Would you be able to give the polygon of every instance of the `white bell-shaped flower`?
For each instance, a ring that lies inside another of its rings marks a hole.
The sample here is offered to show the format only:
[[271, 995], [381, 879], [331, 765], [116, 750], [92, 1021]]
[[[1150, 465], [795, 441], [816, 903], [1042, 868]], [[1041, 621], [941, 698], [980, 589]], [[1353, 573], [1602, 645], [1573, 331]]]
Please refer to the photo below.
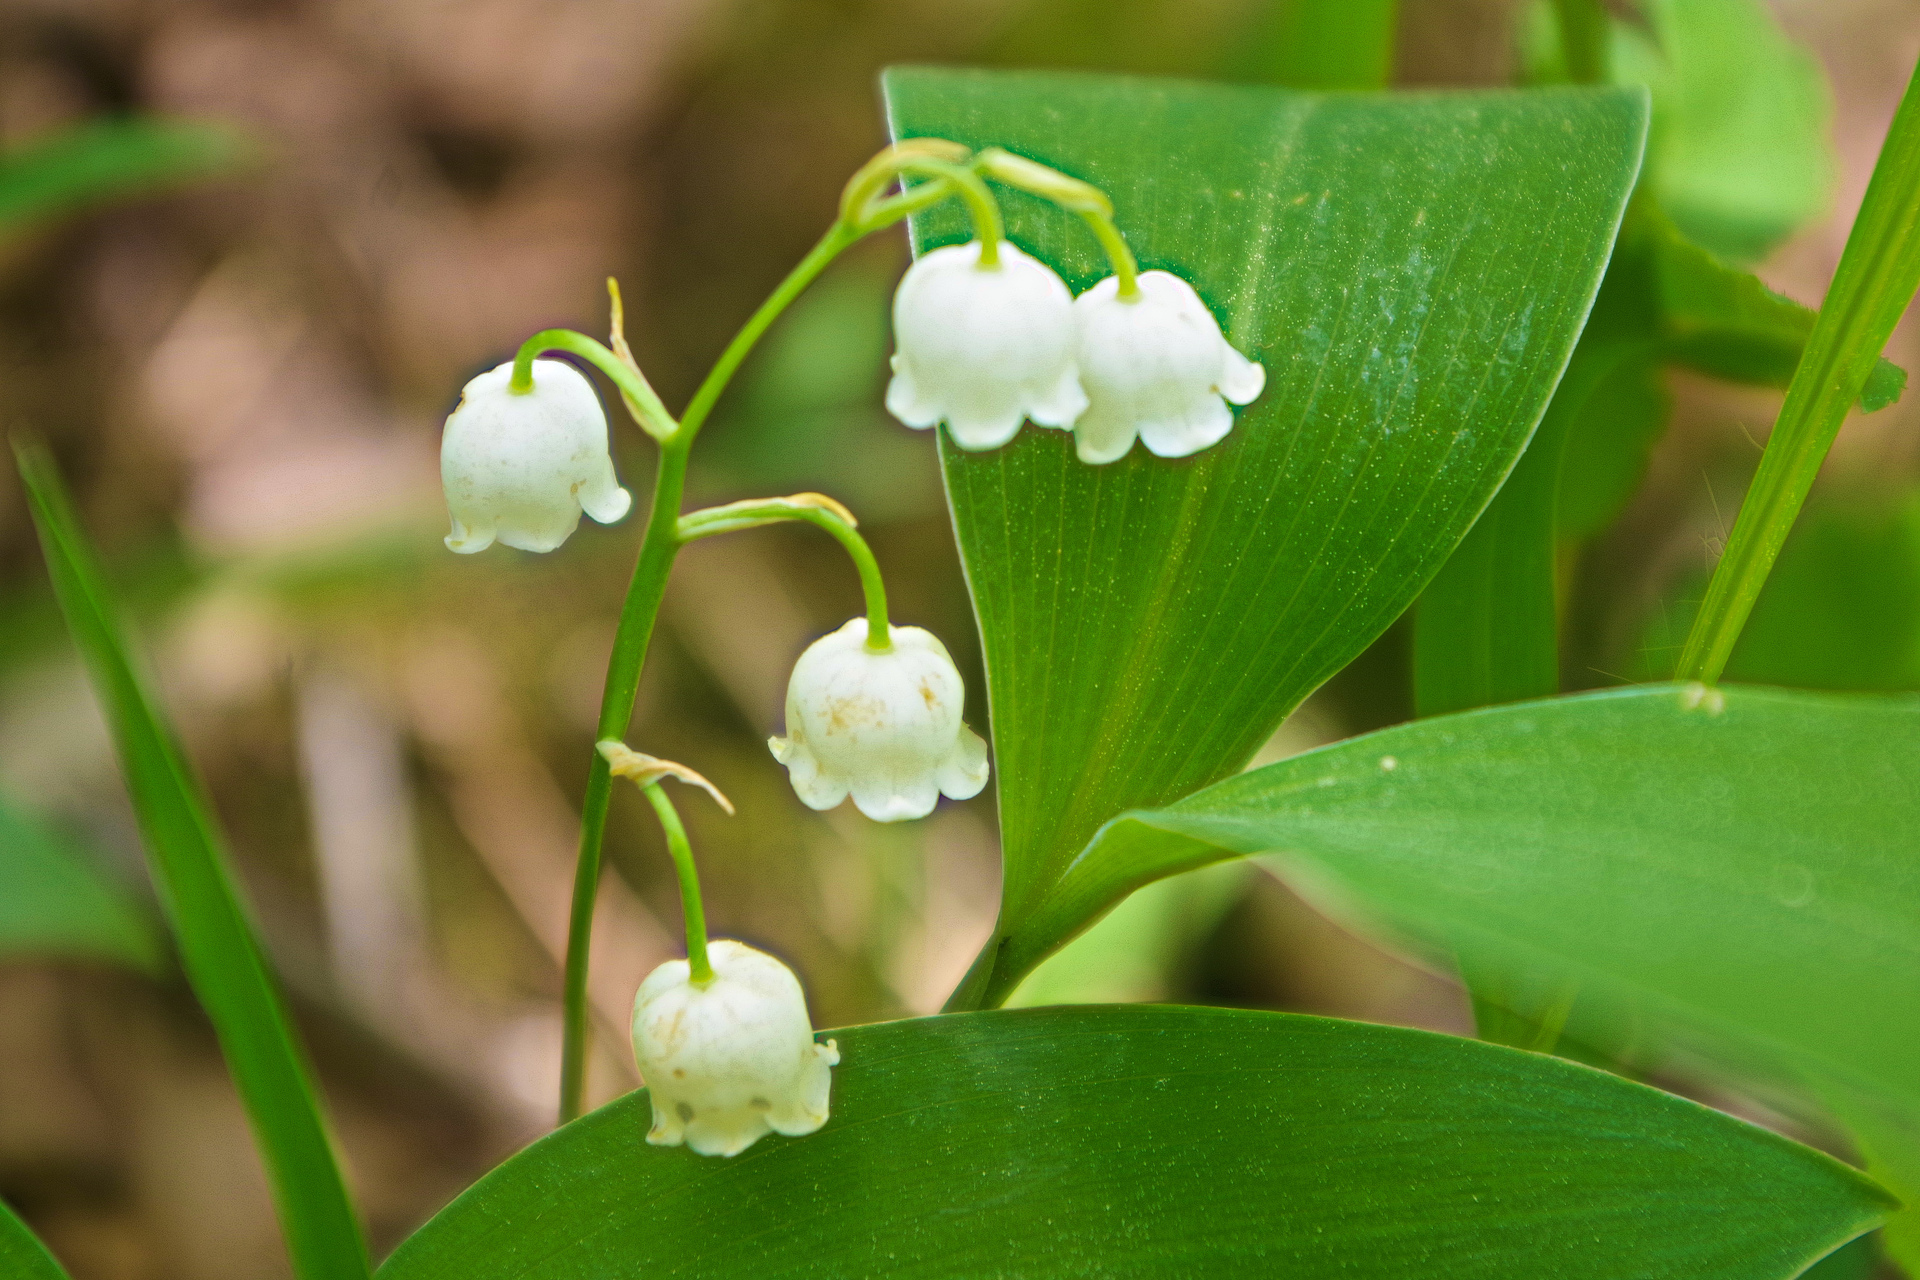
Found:
[[930, 814], [942, 793], [954, 799], [969, 799], [984, 787], [989, 773], [985, 742], [961, 721], [965, 687], [944, 645], [925, 629], [890, 626], [891, 649], [879, 653], [866, 647], [868, 621], [860, 616], [808, 647], [794, 667], [786, 700], [787, 737], [769, 739], [774, 756], [789, 769], [791, 783], [800, 799], [814, 810], [832, 809], [850, 794], [861, 813], [881, 823], [916, 819]]
[[1016, 435], [1024, 418], [1047, 427], [1070, 428], [1089, 403], [1075, 368], [1075, 328], [1071, 293], [1052, 269], [1004, 240], [998, 243], [998, 265], [981, 266], [979, 241], [941, 248], [921, 256], [906, 272], [893, 301], [896, 350], [886, 404], [889, 411], [907, 426], [926, 429], [945, 419], [955, 442], [965, 450], [986, 450], [1004, 445]]
[[660, 964], [641, 984], [635, 999], [631, 1033], [639, 1066], [649, 1090], [653, 1119], [646, 1141], [655, 1145], [686, 1145], [701, 1155], [735, 1156], [770, 1131], [792, 1136], [814, 1133], [829, 1119], [830, 1068], [840, 1061], [836, 1042], [815, 1043], [802, 988], [792, 971], [774, 957], [732, 940], [715, 940], [707, 949], [714, 977], [706, 984], [693, 983], [687, 959]]
[[521, 395], [510, 391], [511, 361], [471, 379], [444, 429], [441, 454], [442, 481], [453, 527], [445, 542], [455, 553], [478, 553], [496, 540], [525, 551], [546, 552], [558, 548], [576, 528], [582, 509], [601, 524], [621, 519], [631, 507], [631, 495], [618, 483], [609, 452], [607, 420], [589, 379], [567, 362], [542, 359], [532, 362], [533, 389]]
[[1151, 453], [1168, 458], [1188, 456], [1216, 443], [1230, 432], [1234, 419], [1227, 402], [1245, 405], [1257, 397], [1265, 386], [1265, 369], [1229, 346], [1216, 319], [1186, 280], [1155, 269], [1138, 275], [1139, 292], [1128, 299], [1119, 296], [1117, 278], [1110, 276], [1074, 300], [1079, 327], [1078, 362], [1090, 405], [1074, 426], [1078, 456], [1087, 463], [1105, 464], [1125, 456], [1137, 436]]

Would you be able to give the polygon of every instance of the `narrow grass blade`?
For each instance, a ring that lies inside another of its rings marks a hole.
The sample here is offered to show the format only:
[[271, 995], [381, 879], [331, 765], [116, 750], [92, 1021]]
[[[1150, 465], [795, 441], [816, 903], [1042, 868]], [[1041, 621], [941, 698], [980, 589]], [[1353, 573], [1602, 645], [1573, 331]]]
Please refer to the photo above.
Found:
[[362, 1280], [369, 1274], [365, 1250], [304, 1056], [239, 894], [201, 789], [130, 655], [91, 551], [75, 519], [53, 461], [42, 446], [18, 443], [16, 453], [57, 595], [116, 740], [127, 785], [141, 826], [157, 891], [174, 929], [187, 976], [211, 1020], [260, 1145], [296, 1272], [303, 1280]]
[[1860, 211], [1752, 485], [1683, 652], [1677, 674], [1680, 680], [1717, 680], [1841, 424], [1877, 367], [1881, 351], [1920, 284], [1920, 76], [1915, 76], [1896, 113]]

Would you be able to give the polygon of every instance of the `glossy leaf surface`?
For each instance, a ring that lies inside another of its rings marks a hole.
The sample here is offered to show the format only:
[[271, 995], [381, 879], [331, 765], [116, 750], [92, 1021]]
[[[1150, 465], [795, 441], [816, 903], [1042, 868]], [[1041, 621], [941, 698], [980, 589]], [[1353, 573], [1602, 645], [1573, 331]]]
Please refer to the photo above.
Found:
[[349, 1201], [306, 1061], [236, 885], [205, 797], [125, 641], [94, 555], [75, 519], [50, 455], [38, 445], [18, 446], [20, 468], [57, 596], [112, 731], [160, 899], [172, 926], [188, 978], [211, 1021], [263, 1153], [296, 1274], [304, 1280], [355, 1280], [369, 1273], [357, 1220]]
[[380, 1271], [381, 1280], [624, 1280], [646, 1276], [885, 1277], [1059, 1276], [1518, 1277], [1786, 1277], [1879, 1220], [1888, 1201], [1862, 1177], [1818, 1153], [1667, 1094], [1555, 1059], [1423, 1032], [1292, 1015], [1151, 1006], [1109, 1006], [954, 1015], [839, 1030], [832, 1119], [817, 1135], [767, 1139], [731, 1161], [645, 1146], [648, 1098], [637, 1092], [551, 1135], [497, 1169], [401, 1246]]
[[[1009, 447], [977, 455], [944, 450], [947, 486], [985, 644], [1005, 855], [1002, 931], [1016, 929], [1105, 820], [1127, 807], [1165, 803], [1242, 765], [1288, 711], [1386, 629], [1436, 570], [1508, 472], [1540, 417], [1592, 300], [1640, 156], [1645, 103], [1628, 90], [1582, 90], [1397, 97], [1329, 95], [1100, 77], [907, 69], [885, 80], [895, 132], [1001, 145], [1105, 187], [1142, 267], [1173, 270], [1196, 285], [1236, 346], [1267, 366], [1268, 385], [1222, 444], [1177, 462], [1135, 452], [1109, 467], [1079, 464], [1066, 434], [1028, 427]], [[1011, 236], [1084, 290], [1108, 271], [1079, 220], [1013, 192], [1003, 201]], [[921, 247], [967, 236], [960, 211], [944, 207], [915, 227]], [[972, 998], [990, 1003], [1009, 992], [1022, 970], [977, 968]]]
[[[1100, 856], [1143, 881], [1234, 853], [1273, 852], [1350, 909], [1485, 964], [1579, 980], [1583, 994], [1732, 1047], [1762, 1051], [1770, 1063], [1844, 1082], [1920, 1114], [1920, 1020], [1890, 1012], [1920, 1008], [1920, 860], [1912, 855], [1920, 818], [1920, 697], [1826, 695], [1728, 686], [1722, 704], [1698, 687], [1645, 686], [1434, 718], [1364, 736], [1238, 776], [1157, 812], [1128, 815], [1102, 832]], [[1063, 916], [1078, 917], [1088, 904], [1064, 903]]]
[[21, 956], [97, 959], [153, 970], [161, 964], [161, 951], [153, 929], [125, 889], [110, 879], [88, 858], [40, 823], [0, 799], [0, 959]]

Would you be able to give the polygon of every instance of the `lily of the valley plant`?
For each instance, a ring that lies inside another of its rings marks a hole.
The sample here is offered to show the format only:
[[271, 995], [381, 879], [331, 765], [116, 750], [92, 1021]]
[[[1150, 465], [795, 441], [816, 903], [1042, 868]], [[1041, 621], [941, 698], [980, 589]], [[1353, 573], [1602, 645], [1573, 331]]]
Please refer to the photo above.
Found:
[[[868, 612], [812, 644], [795, 663], [786, 698], [786, 735], [769, 743], [802, 803], [824, 811], [847, 801], [878, 823], [925, 818], [943, 795], [961, 801], [979, 793], [990, 776], [986, 742], [963, 721], [964, 685], [944, 644], [923, 628], [890, 625], [883, 580], [851, 512], [829, 497], [810, 494], [739, 502], [682, 515], [676, 510], [691, 444], [726, 382], [764, 328], [842, 248], [937, 202], [957, 197], [970, 213], [975, 239], [922, 255], [900, 281], [893, 309], [897, 348], [885, 405], [907, 426], [945, 425], [955, 445], [974, 452], [1006, 446], [1026, 423], [1075, 433], [1079, 459], [1094, 466], [1122, 459], [1137, 440], [1159, 457], [1186, 457], [1221, 441], [1234, 425], [1230, 404], [1250, 403], [1264, 387], [1264, 369], [1233, 348], [1193, 286], [1166, 270], [1141, 272], [1113, 220], [1110, 200], [1091, 185], [996, 148], [973, 154], [952, 142], [919, 138], [885, 149], [848, 182], [838, 223], [741, 332], [677, 422], [654, 394], [626, 345], [616, 287], [611, 348], [570, 330], [530, 337], [513, 360], [473, 379], [446, 425], [441, 458], [455, 552], [478, 552], [496, 540], [530, 552], [558, 549], [585, 513], [604, 523], [621, 519], [630, 505], [610, 463], [606, 418], [584, 374], [548, 353], [567, 352], [610, 376], [635, 422], [663, 449], [655, 502], [608, 676], [600, 755], [589, 791], [570, 938], [562, 1116], [580, 1108], [586, 954], [610, 773], [634, 778], [660, 815], [681, 881], [690, 958], [661, 966], [637, 992], [632, 1039], [655, 1114], [648, 1141], [734, 1156], [767, 1132], [809, 1134], [826, 1121], [834, 1045], [815, 1045], [798, 981], [780, 961], [734, 941], [708, 943], [691, 847], [658, 780], [690, 772], [629, 751], [620, 742], [673, 552], [686, 541], [788, 520], [813, 522], [839, 541], [859, 572]], [[1087, 220], [1115, 273], [1076, 298], [1052, 269], [1007, 240], [989, 179], [1044, 196]]]

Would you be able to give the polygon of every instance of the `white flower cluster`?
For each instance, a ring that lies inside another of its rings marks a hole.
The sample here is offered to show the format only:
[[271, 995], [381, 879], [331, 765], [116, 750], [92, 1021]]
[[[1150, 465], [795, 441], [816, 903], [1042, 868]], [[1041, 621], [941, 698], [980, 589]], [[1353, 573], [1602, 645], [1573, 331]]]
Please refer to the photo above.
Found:
[[1057, 273], [1009, 243], [1000, 243], [997, 265], [981, 265], [981, 244], [977, 241], [933, 250], [914, 263], [899, 285], [894, 304], [896, 351], [886, 403], [890, 412], [912, 428], [928, 428], [943, 420], [961, 449], [982, 450], [1003, 446], [1016, 435], [1023, 419], [1075, 433], [1078, 456], [1090, 465], [1117, 461], [1138, 438], [1157, 457], [1185, 457], [1219, 442], [1234, 423], [1228, 403], [1247, 405], [1264, 389], [1265, 370], [1228, 344], [1215, 318], [1188, 282], [1162, 270], [1141, 273], [1134, 293], [1121, 295], [1118, 277], [1109, 277], [1074, 299]]

